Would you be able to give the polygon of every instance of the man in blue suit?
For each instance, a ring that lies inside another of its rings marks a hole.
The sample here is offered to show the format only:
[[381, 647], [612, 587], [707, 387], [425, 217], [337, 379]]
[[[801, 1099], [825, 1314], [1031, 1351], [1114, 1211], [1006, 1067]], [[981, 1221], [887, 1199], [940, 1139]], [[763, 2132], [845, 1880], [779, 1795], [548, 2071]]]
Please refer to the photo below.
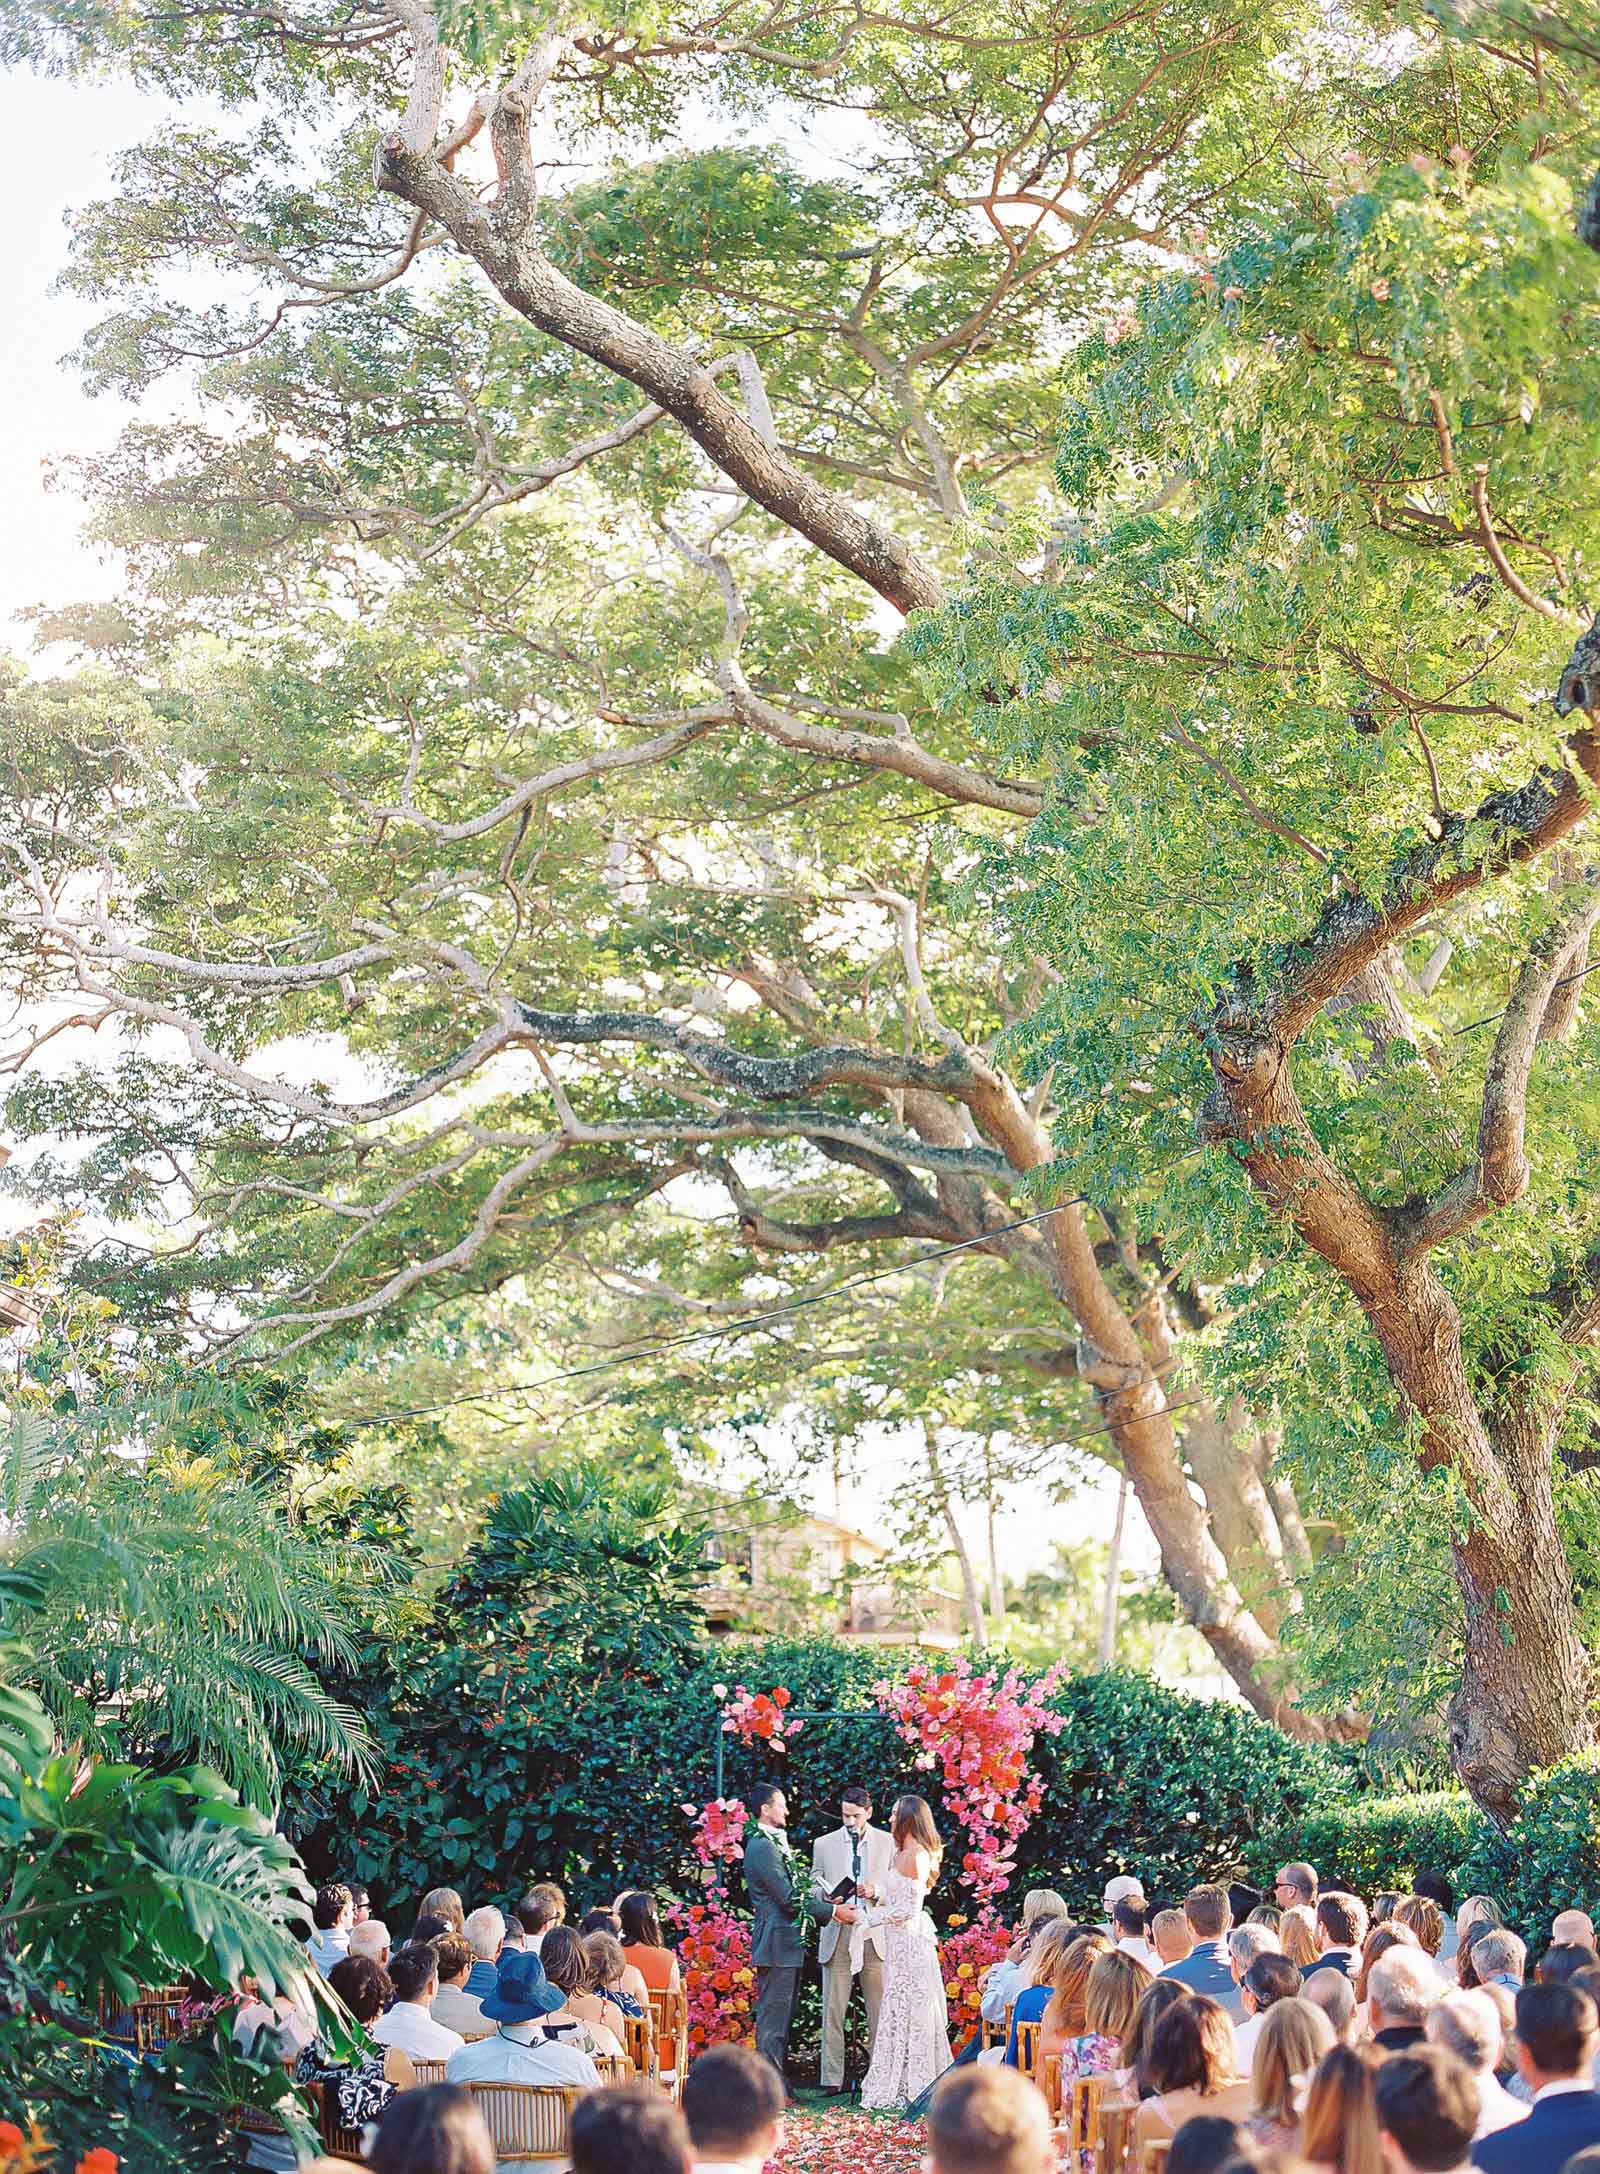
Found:
[[1472, 2151], [1473, 2164], [1488, 2174], [1557, 2174], [1574, 2153], [1600, 2142], [1600, 2095], [1591, 2086], [1591, 2066], [1600, 2037], [1600, 2013], [1587, 1993], [1570, 1985], [1540, 1984], [1525, 1987], [1516, 1995], [1516, 2034], [1518, 2067], [1533, 2095], [1528, 2119], [1481, 2138]]

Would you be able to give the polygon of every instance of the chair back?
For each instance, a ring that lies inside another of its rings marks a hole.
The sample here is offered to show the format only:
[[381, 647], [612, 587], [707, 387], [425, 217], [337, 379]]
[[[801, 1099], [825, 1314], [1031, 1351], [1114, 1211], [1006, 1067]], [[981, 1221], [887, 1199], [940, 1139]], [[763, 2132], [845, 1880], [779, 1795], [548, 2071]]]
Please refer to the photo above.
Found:
[[1154, 2137], [1146, 2140], [1141, 2151], [1140, 2174], [1164, 2174], [1172, 2139], [1168, 2137]]
[[498, 2158], [549, 2158], [563, 2160], [568, 2156], [571, 2109], [583, 2094], [581, 2086], [535, 2085], [499, 2082], [469, 2082], [468, 2087], [488, 2129]]
[[[1069, 2144], [1073, 2152], [1093, 2154], [1098, 2134], [1101, 2108], [1108, 2092], [1109, 2078], [1104, 2075], [1078, 2076], [1072, 2080], [1066, 2101], [1066, 2126]], [[1059, 2081], [1059, 2064], [1055, 2064]]]
[[1017, 2041], [1017, 2066], [1021, 2072], [1038, 2080], [1039, 2050], [1042, 2040], [1042, 2021], [1037, 2020], [1031, 2021], [1024, 2020], [1016, 2025]]
[[140, 1987], [133, 2002], [126, 2008], [113, 2008], [102, 1989], [97, 2005], [102, 2028], [119, 2042], [132, 2045], [140, 2055], [159, 2050], [175, 2033], [179, 2009], [190, 1996], [188, 1988], [179, 1984], [156, 1987]]
[[411, 2063], [419, 2086], [442, 2084], [446, 2079], [447, 2060], [443, 2059], [430, 2059], [411, 2056]]
[[688, 2062], [688, 2021], [686, 1996], [681, 1987], [650, 1992], [650, 2004], [655, 2036], [657, 2081], [675, 2098], [680, 2096]]
[[629, 2060], [635, 2072], [641, 2079], [648, 2078], [653, 2072], [652, 2035], [650, 2019], [644, 2016], [624, 2016], [624, 2045]]
[[1122, 2174], [1129, 2160], [1138, 2105], [1133, 2101], [1103, 2097], [1100, 2103], [1095, 2144], [1095, 2174]]
[[602, 2087], [606, 2088], [630, 2084], [636, 2079], [636, 2071], [628, 2056], [597, 2054], [591, 2056]]
[[361, 2148], [361, 2131], [344, 2125], [340, 2119], [337, 2092], [317, 2081], [309, 2086], [316, 2109], [324, 2153], [327, 2157], [364, 2164]]

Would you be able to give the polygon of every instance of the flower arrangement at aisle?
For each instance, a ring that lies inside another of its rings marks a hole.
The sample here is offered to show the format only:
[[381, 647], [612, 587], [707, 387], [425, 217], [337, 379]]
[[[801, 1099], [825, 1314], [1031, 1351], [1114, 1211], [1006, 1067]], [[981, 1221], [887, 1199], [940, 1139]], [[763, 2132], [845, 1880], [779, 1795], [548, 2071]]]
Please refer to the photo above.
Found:
[[[747, 1746], [762, 1742], [781, 1756], [785, 1751], [785, 1740], [802, 1733], [804, 1722], [787, 1719], [786, 1710], [791, 1703], [791, 1693], [781, 1685], [769, 1692], [753, 1694], [741, 1683], [722, 1707], [722, 1729]], [[718, 1686], [713, 1688], [719, 1696], [725, 1695], [726, 1687]]]
[[983, 1982], [990, 1968], [1006, 1956], [1013, 1935], [992, 1905], [970, 1921], [953, 1916], [949, 1921], [950, 1930], [939, 1945], [952, 2037], [957, 2044], [979, 2026]]
[[686, 1997], [690, 2056], [721, 2042], [754, 2043], [754, 1971], [750, 1961], [751, 1933], [749, 1921], [734, 1911], [727, 1884], [728, 1872], [743, 1859], [747, 1808], [738, 1798], [718, 1798], [699, 1808], [689, 1803], [682, 1808], [692, 1821], [691, 1847], [700, 1865], [705, 1899], [691, 1904], [670, 1903], [663, 1913], [665, 1925], [677, 1936], [677, 1954]]

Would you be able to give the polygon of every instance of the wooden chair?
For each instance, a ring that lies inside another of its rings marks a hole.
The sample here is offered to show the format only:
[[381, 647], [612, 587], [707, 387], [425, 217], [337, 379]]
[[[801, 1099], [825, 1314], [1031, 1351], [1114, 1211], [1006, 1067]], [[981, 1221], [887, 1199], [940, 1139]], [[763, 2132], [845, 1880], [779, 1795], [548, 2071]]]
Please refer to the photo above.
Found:
[[1016, 2025], [1017, 2041], [1017, 2067], [1023, 2073], [1037, 2080], [1039, 2049], [1042, 2039], [1042, 2021], [1023, 2021]]
[[624, 2045], [630, 2062], [637, 2076], [642, 2079], [650, 2078], [654, 2071], [654, 2063], [651, 2020], [647, 2017], [624, 2017]]
[[443, 2083], [446, 2079], [447, 2062], [443, 2059], [428, 2059], [412, 2056], [411, 2061], [418, 2085], [423, 2086]]
[[1123, 2174], [1130, 2156], [1134, 2127], [1138, 2109], [1135, 2101], [1105, 2097], [1100, 2100], [1094, 2149], [1095, 2174]]
[[652, 1988], [649, 1996], [655, 2043], [655, 2078], [674, 2099], [680, 2098], [688, 2061], [688, 2025], [686, 1996], [681, 1988], [658, 1991]]
[[1076, 2156], [1068, 2163], [1079, 2166], [1089, 2165], [1095, 2151], [1102, 2105], [1107, 2098], [1110, 2080], [1105, 2074], [1075, 2077], [1066, 2096], [1064, 2125], [1070, 2151]]
[[986, 2018], [980, 2018], [980, 2050], [985, 2052], [997, 2044], [1004, 2044], [1006, 2036], [1005, 2024], [993, 2022]]
[[104, 2032], [118, 2043], [131, 2046], [140, 2056], [161, 2049], [174, 2034], [178, 2012], [190, 1995], [187, 1986], [169, 1985], [157, 1987], [140, 1986], [133, 2001], [125, 2007], [112, 2006], [102, 1989], [97, 2002], [98, 2019]]
[[599, 2054], [592, 2057], [602, 2088], [608, 2088], [630, 2084], [635, 2081], [638, 2073], [632, 2062], [626, 2055], [612, 2056]]
[[360, 2131], [346, 2126], [340, 2121], [337, 2096], [320, 2083], [313, 2082], [309, 2087], [317, 2111], [318, 2125], [325, 2156], [364, 2165]]
[[584, 2095], [581, 2086], [533, 2085], [504, 2082], [472, 2082], [467, 2085], [490, 2133], [498, 2159], [547, 2158], [565, 2162], [568, 2155], [570, 2122], [573, 2106]]
[[1147, 2139], [1142, 2148], [1140, 2162], [1140, 2174], [1164, 2174], [1171, 2145], [1171, 2137]]

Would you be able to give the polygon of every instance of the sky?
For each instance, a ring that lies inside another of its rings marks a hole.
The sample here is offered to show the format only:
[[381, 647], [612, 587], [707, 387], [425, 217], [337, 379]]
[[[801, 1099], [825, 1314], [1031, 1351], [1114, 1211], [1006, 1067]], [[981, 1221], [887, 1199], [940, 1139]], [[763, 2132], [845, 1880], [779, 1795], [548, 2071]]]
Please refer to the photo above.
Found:
[[[68, 212], [109, 192], [113, 154], [150, 131], [168, 109], [116, 82], [66, 83], [0, 70], [0, 198], [8, 212], [0, 227], [0, 291], [11, 303], [0, 322], [0, 504], [0, 642], [20, 654], [31, 650], [31, 633], [20, 615], [36, 605], [51, 608], [116, 596], [120, 577], [114, 557], [97, 549], [81, 533], [86, 511], [67, 480], [47, 490], [45, 473], [54, 461], [107, 450], [135, 410], [122, 401], [87, 396], [68, 357], [98, 313], [95, 305], [53, 290], [69, 254]], [[1108, 1537], [1115, 1508], [1116, 1480], [1106, 1471], [1070, 1507], [1053, 1507], [1031, 1489], [1019, 1489], [999, 1524], [998, 1547], [1004, 1567], [1019, 1574], [1048, 1560], [1054, 1543]], [[847, 1519], [870, 1531], [881, 1530], [894, 1480], [891, 1460], [877, 1474], [864, 1470], [840, 1507]], [[1158, 1561], [1153, 1536], [1133, 1504], [1126, 1545], [1129, 1565], [1149, 1574]], [[819, 1482], [809, 1507], [831, 1514], [831, 1491]], [[980, 1537], [974, 1512], [968, 1541], [976, 1553]], [[59, 1043], [53, 1055], [63, 1061], [72, 1053]]]

